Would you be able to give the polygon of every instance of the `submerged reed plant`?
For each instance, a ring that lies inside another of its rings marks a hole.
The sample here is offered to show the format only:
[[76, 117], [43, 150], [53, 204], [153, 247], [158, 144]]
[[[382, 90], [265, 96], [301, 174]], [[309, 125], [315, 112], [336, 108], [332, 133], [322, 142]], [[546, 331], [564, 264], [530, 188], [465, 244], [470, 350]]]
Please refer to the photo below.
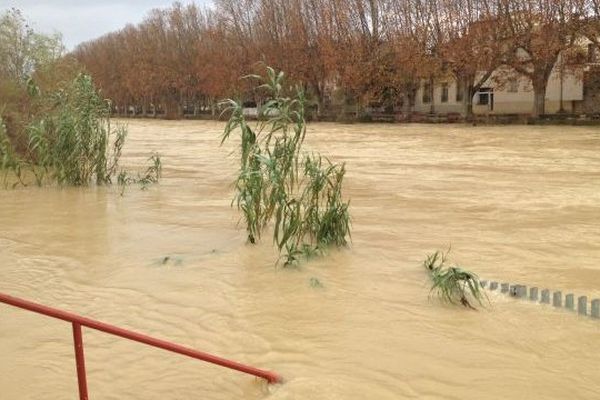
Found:
[[[24, 133], [28, 138], [26, 151], [20, 154], [15, 151], [5, 129], [0, 129], [0, 158], [3, 162], [0, 166], [4, 172], [4, 181], [6, 186], [8, 173], [12, 172], [17, 177], [16, 184], [28, 185], [24, 176], [32, 177], [37, 185], [41, 186], [45, 183], [57, 183], [61, 185], [80, 186], [94, 184], [100, 185], [111, 184], [119, 169], [119, 162], [127, 134], [125, 127], [111, 125], [110, 115], [111, 107], [109, 101], [102, 98], [94, 86], [90, 75], [79, 74], [72, 82], [53, 93], [42, 94], [32, 81], [28, 82], [30, 95], [41, 111], [27, 126]], [[144, 184], [156, 182], [160, 176], [160, 159], [156, 154], [152, 160], [153, 164], [148, 170], [150, 178], [143, 181]]]
[[442, 300], [454, 304], [460, 304], [467, 308], [474, 309], [473, 300], [477, 301], [482, 307], [485, 295], [481, 288], [479, 279], [476, 274], [458, 267], [446, 267], [446, 263], [449, 250], [446, 253], [439, 251], [427, 256], [423, 264], [430, 274], [433, 282], [431, 292], [435, 292]]
[[[32, 123], [28, 128], [30, 157], [40, 173], [36, 175], [36, 180], [39, 185], [44, 175], [49, 175], [50, 179], [60, 184], [80, 186], [92, 183], [101, 184], [109, 183], [116, 170], [127, 131], [122, 126], [111, 130], [110, 119], [110, 105], [98, 95], [89, 76], [79, 75], [68, 87], [53, 94], [49, 100], [51, 111], [43, 115]], [[111, 136], [115, 137], [111, 144]]]
[[345, 246], [350, 235], [349, 203], [343, 200], [342, 187], [345, 170], [344, 164], [335, 164], [318, 154], [306, 154], [301, 151], [306, 134], [305, 106], [306, 100], [303, 90], [297, 87], [292, 98], [284, 94], [284, 73], [267, 66], [265, 78], [255, 75], [248, 76], [262, 82], [258, 89], [264, 91], [268, 99], [259, 110], [259, 122], [251, 127], [244, 115], [242, 102], [230, 99], [223, 102], [224, 112], [230, 114], [222, 139], [222, 144], [236, 131], [240, 133], [240, 171], [235, 183], [236, 193], [232, 204], [236, 204], [243, 215], [249, 242], [256, 243], [269, 223], [273, 222], [273, 241], [285, 260], [284, 265], [297, 264], [301, 259], [323, 253], [330, 246]]
[[133, 176], [129, 173], [127, 171], [121, 170], [117, 177], [117, 183], [120, 188], [120, 193], [123, 197], [126, 187], [132, 184], [140, 184], [142, 190], [146, 190], [150, 184], [158, 183], [162, 175], [162, 162], [159, 154], [155, 152], [147, 161], [150, 163], [143, 175], [138, 172], [137, 176]]
[[12, 188], [23, 183], [23, 163], [14, 150], [8, 135], [6, 127], [2, 118], [0, 116], [0, 171], [2, 174], [2, 182], [4, 187], [7, 188], [10, 182], [9, 179], [9, 175], [12, 171], [16, 179], [12, 183]]

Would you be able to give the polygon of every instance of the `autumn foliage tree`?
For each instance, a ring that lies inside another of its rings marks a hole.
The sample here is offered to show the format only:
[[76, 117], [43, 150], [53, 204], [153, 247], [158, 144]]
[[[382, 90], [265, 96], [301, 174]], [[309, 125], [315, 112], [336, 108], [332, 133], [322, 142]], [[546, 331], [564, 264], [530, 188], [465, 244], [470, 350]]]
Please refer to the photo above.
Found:
[[454, 78], [462, 94], [464, 115], [471, 115], [473, 95], [501, 68], [509, 69], [531, 81], [535, 100], [532, 109], [535, 116], [543, 114], [545, 93], [549, 77], [560, 56], [575, 46], [577, 37], [588, 37], [590, 41], [598, 43], [600, 35], [600, 3], [596, 0], [216, 0], [211, 8], [191, 4], [174, 3], [170, 8], [154, 10], [140, 23], [78, 46], [72, 53], [94, 77], [106, 96], [112, 99], [115, 113], [161, 114], [170, 118], [180, 118], [185, 113], [216, 113], [217, 101], [226, 97], [241, 97], [250, 101], [262, 100], [240, 77], [255, 72], [266, 64], [287, 71], [290, 83], [302, 85], [312, 101], [312, 106], [321, 113], [331, 106], [332, 99], [361, 108], [373, 103], [384, 103], [410, 114], [417, 90], [426, 81], [432, 86], [441, 79]]
[[502, 23], [508, 28], [513, 45], [513, 53], [508, 64], [518, 72], [531, 80], [534, 93], [534, 99], [533, 116], [536, 117], [545, 113], [545, 100], [548, 81], [560, 55], [572, 47], [578, 37], [577, 26], [578, 15], [581, 11], [578, 0], [504, 0], [502, 7]]
[[443, 0], [443, 6], [437, 17], [440, 31], [443, 36], [440, 45], [440, 53], [444, 63], [458, 84], [458, 88], [461, 92], [463, 107], [463, 113], [469, 120], [473, 111], [473, 97], [490, 78], [497, 69], [511, 60], [513, 50], [515, 45], [506, 27], [499, 19], [498, 0], [493, 0]]

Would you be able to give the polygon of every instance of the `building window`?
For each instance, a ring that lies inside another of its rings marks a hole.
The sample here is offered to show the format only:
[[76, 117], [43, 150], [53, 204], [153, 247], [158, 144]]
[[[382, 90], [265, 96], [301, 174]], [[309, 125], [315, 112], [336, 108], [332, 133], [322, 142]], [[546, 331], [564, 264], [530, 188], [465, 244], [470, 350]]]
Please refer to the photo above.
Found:
[[519, 83], [518, 78], [514, 77], [516, 78], [511, 78], [508, 83], [508, 92], [514, 93], [518, 92]]
[[441, 102], [443, 103], [447, 103], [448, 101], [448, 83], [442, 83], [441, 94]]
[[599, 62], [598, 61], [598, 47], [593, 43], [589, 43], [588, 46], [588, 62], [593, 63]]
[[481, 105], [485, 105], [489, 104], [489, 93], [487, 92], [480, 92], [478, 95], [478, 104]]
[[456, 85], [456, 102], [462, 102], [464, 97], [464, 86], [461, 82], [457, 82]]
[[422, 102], [422, 103], [426, 104], [431, 102], [431, 91], [432, 87], [430, 83], [426, 83], [423, 85]]
[[477, 96], [477, 104], [479, 105], [483, 105], [488, 106], [488, 109], [493, 111], [494, 107], [493, 89], [491, 88], [482, 88], [478, 91]]

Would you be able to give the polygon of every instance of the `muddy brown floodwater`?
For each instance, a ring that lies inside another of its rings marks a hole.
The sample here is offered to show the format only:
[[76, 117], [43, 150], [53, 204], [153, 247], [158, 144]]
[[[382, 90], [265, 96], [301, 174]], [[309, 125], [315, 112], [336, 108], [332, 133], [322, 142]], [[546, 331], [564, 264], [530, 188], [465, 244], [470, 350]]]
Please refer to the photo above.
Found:
[[[235, 142], [219, 148], [220, 122], [128, 121], [130, 134], [123, 164], [138, 168], [153, 149], [163, 155], [164, 180], [145, 191], [132, 187], [121, 197], [116, 188], [34, 188], [0, 191], [0, 291], [58, 307], [281, 373], [286, 384], [269, 387], [250, 376], [84, 329], [90, 397], [94, 399], [524, 399], [591, 399], [600, 397], [600, 322], [548, 307], [491, 294], [491, 307], [476, 313], [428, 299], [430, 282], [420, 263], [429, 252], [451, 246], [453, 260], [485, 277], [600, 297], [600, 129], [568, 127], [472, 127], [457, 125], [358, 125], [314, 124], [309, 127], [307, 146], [347, 163], [346, 193], [350, 197], [353, 220], [352, 246], [292, 270], [275, 267], [276, 255], [268, 238], [256, 247], [245, 245], [244, 227], [236, 226], [239, 216], [230, 206], [237, 156], [232, 153]], [[68, 324], [0, 304], [0, 399], [74, 399], [78, 396], [70, 328]], [[324, 287], [311, 287], [315, 277]]]

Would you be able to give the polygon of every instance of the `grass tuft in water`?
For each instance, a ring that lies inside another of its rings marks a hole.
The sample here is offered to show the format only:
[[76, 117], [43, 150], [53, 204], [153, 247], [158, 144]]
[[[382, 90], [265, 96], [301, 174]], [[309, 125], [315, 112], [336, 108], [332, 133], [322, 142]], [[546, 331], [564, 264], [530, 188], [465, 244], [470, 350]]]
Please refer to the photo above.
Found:
[[256, 243], [267, 225], [273, 222], [273, 240], [282, 256], [284, 266], [298, 265], [301, 260], [322, 254], [331, 246], [345, 246], [350, 236], [349, 202], [343, 201], [342, 188], [346, 165], [335, 164], [318, 154], [302, 154], [302, 147], [306, 134], [305, 106], [306, 98], [302, 87], [296, 87], [290, 97], [284, 93], [284, 73], [267, 66], [265, 77], [253, 75], [247, 78], [259, 79], [261, 83], [257, 88], [268, 99], [259, 110], [260, 121], [252, 128], [245, 119], [242, 102], [231, 99], [222, 102], [223, 112], [230, 115], [222, 137], [222, 144], [235, 132], [240, 132], [240, 169], [235, 184], [236, 193], [233, 200], [243, 215], [249, 242]]
[[162, 175], [162, 161], [159, 154], [155, 152], [147, 161], [150, 163], [143, 175], [138, 172], [137, 176], [131, 176], [127, 171], [121, 170], [117, 176], [117, 183], [120, 188], [120, 193], [123, 197], [126, 187], [132, 184], [139, 184], [142, 190], [146, 190], [150, 184], [158, 183]]
[[479, 279], [476, 274], [456, 266], [452, 267], [445, 266], [450, 249], [446, 253], [439, 251], [427, 256], [426, 260], [423, 262], [423, 266], [429, 271], [433, 282], [431, 292], [435, 292], [442, 300], [454, 304], [460, 304], [467, 308], [474, 309], [473, 300], [480, 304], [479, 305], [483, 306], [483, 301], [486, 297], [480, 286]]
[[319, 279], [315, 277], [311, 277], [309, 281], [311, 287], [314, 288], [324, 288], [324, 286]]

